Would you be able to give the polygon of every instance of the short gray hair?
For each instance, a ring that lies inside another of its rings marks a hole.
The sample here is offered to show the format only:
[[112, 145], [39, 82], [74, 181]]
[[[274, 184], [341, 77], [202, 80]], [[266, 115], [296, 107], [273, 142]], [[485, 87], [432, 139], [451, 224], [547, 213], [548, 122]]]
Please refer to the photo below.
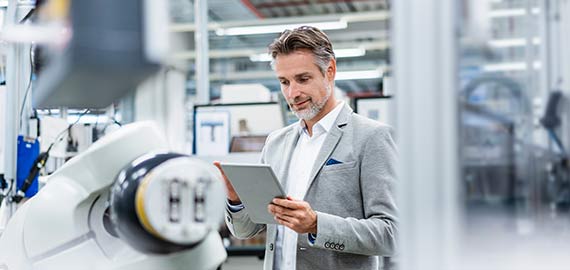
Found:
[[311, 51], [315, 57], [315, 63], [319, 68], [322, 74], [324, 75], [331, 60], [336, 58], [330, 41], [326, 34], [318, 28], [310, 26], [302, 26], [292, 30], [286, 30], [268, 46], [269, 53], [272, 57], [271, 67], [274, 67], [276, 57], [279, 55], [287, 55], [301, 49], [307, 49]]

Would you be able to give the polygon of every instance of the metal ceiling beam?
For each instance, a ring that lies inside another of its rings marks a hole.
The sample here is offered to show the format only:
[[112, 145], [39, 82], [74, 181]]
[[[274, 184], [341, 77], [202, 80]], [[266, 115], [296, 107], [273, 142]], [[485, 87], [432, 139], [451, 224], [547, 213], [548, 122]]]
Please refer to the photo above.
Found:
[[319, 5], [326, 4], [337, 4], [359, 2], [374, 2], [378, 0], [319, 0], [315, 2], [303, 1], [299, 1], [277, 2], [273, 2], [263, 3], [255, 6], [259, 9], [273, 8], [280, 7], [278, 8], [297, 6]]
[[[349, 23], [356, 22], [384, 21], [389, 19], [390, 15], [388, 11], [377, 11], [373, 12], [362, 12], [341, 14], [337, 14], [314, 16], [305, 16], [301, 18], [297, 17], [291, 18], [276, 18], [260, 20], [230, 21], [208, 23], [208, 31], [214, 31], [221, 28], [253, 26], [275, 25], [284, 24], [290, 24], [302, 22], [315, 22], [334, 21], [336, 20], [341, 21], [345, 21]], [[171, 32], [194, 32], [196, 29], [196, 25], [188, 23], [189, 24], [172, 24], [170, 27]]]
[[245, 6], [255, 15], [259, 18], [262, 19], [265, 17], [262, 12], [259, 11], [255, 5], [250, 2], [250, 0], [241, 0], [241, 1], [244, 5]]

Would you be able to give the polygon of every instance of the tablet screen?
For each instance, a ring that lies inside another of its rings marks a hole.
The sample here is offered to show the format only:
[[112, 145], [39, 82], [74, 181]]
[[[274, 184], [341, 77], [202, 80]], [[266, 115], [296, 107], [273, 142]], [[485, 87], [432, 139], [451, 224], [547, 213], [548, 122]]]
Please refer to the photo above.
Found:
[[277, 224], [272, 215], [268, 212], [267, 207], [275, 197], [285, 198], [286, 195], [279, 181], [271, 168], [269, 164], [249, 164], [221, 163], [222, 168], [229, 179], [238, 195], [245, 206], [248, 213], [253, 222], [261, 224]]

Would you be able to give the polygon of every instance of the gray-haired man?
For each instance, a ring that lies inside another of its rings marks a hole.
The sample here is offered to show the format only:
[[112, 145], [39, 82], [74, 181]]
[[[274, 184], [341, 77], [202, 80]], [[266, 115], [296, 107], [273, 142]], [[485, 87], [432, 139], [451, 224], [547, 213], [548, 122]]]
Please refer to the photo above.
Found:
[[299, 122], [271, 133], [262, 152], [262, 163], [270, 164], [290, 197], [286, 199], [274, 199], [268, 208], [280, 225], [255, 224], [249, 219], [247, 211], [225, 176], [228, 193], [227, 225], [233, 235], [239, 238], [249, 238], [267, 229], [266, 253], [264, 269], [378, 269], [379, 256], [392, 256], [395, 250], [397, 229], [396, 214], [397, 210], [394, 197], [396, 149], [389, 127], [353, 113], [349, 106], [336, 100], [333, 91], [336, 72], [336, 61], [331, 43], [326, 35], [318, 29], [306, 26], [284, 32], [268, 47], [273, 59], [272, 66], [280, 82], [282, 92], [292, 110], [299, 118]]

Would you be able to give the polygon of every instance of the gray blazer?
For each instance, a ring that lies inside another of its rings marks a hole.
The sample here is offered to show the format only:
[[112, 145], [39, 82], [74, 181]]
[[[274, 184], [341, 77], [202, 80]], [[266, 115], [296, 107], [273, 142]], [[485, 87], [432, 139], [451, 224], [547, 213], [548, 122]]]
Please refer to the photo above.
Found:
[[[392, 256], [396, 248], [397, 222], [397, 209], [395, 203], [394, 192], [396, 177], [396, 149], [389, 127], [354, 113], [349, 106], [345, 105], [327, 136], [313, 167], [308, 190], [304, 198], [317, 213], [317, 238], [314, 244], [309, 243], [307, 234], [299, 234], [298, 240], [296, 269], [379, 269], [379, 256]], [[291, 157], [299, 136], [299, 124], [294, 124], [271, 133], [262, 152], [262, 163], [269, 163], [285, 187]], [[255, 224], [249, 218], [246, 208], [236, 213], [226, 211], [226, 224], [233, 235], [239, 238], [249, 238], [266, 229], [267, 235], [264, 269], [273, 269], [276, 234], [276, 225]], [[342, 163], [327, 165], [328, 159], [333, 159]]]

